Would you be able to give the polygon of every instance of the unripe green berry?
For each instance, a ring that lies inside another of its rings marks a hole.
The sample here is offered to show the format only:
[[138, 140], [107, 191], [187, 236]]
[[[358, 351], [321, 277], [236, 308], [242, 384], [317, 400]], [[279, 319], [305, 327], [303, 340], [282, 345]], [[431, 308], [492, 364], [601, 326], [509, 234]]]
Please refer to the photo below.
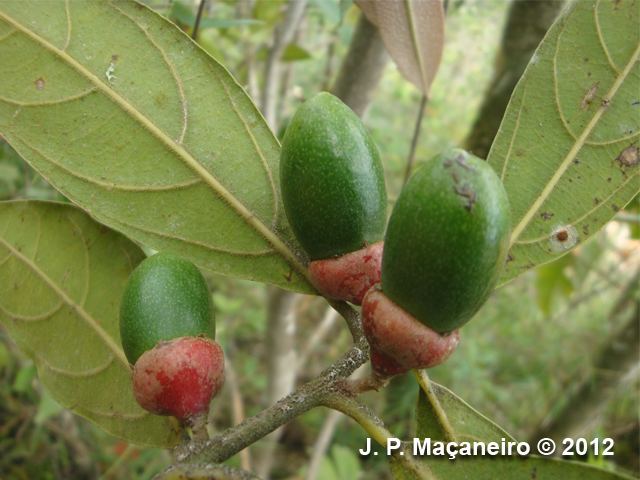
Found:
[[196, 266], [189, 262], [171, 254], [160, 253], [144, 260], [130, 276], [123, 295], [120, 312], [120, 334], [124, 351], [131, 364], [135, 363], [142, 354], [156, 346], [159, 342], [187, 336], [202, 336], [215, 338], [215, 324], [210, 294], [206, 281]]
[[393, 210], [386, 233], [382, 269], [382, 289], [386, 296], [428, 327], [440, 333], [453, 331], [468, 321], [484, 303], [494, 287], [506, 260], [510, 233], [510, 213], [508, 198], [500, 179], [486, 162], [462, 150], [452, 149], [430, 160], [415, 173], [401, 193]]
[[343, 255], [363, 248], [382, 239], [386, 216], [386, 194], [382, 167], [377, 148], [358, 117], [336, 97], [327, 93], [319, 93], [301, 106], [291, 120], [283, 139], [280, 164], [280, 178], [284, 205], [289, 222], [298, 240], [311, 260], [324, 259]]

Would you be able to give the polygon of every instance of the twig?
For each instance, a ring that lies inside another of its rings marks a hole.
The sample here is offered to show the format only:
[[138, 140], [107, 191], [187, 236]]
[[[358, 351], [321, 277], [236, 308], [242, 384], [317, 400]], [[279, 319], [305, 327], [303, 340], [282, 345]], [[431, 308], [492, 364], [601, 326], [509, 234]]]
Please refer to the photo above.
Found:
[[362, 404], [352, 397], [338, 394], [339, 395], [328, 395], [322, 404], [328, 407], [341, 412], [350, 417], [354, 420], [366, 431], [368, 435], [380, 445], [386, 447], [388, 442], [392, 435], [386, 428], [383, 423], [369, 408]]
[[353, 338], [354, 344], [358, 344], [364, 341], [364, 336], [360, 316], [355, 309], [345, 302], [337, 302], [328, 300], [329, 304], [344, 318], [351, 334]]
[[439, 425], [443, 432], [446, 441], [451, 442], [456, 441], [455, 432], [449, 421], [449, 420], [436, 395], [432, 389], [430, 380], [425, 370], [414, 370], [415, 375], [422, 390], [425, 394], [434, 412]]
[[306, 365], [311, 355], [329, 332], [335, 323], [338, 317], [338, 312], [331, 307], [328, 307], [320, 323], [312, 333], [307, 342], [300, 352], [298, 362], [298, 367]]
[[136, 450], [136, 447], [130, 444], [128, 444], [126, 448], [116, 459], [104, 472], [99, 478], [101, 480], [106, 480], [110, 478], [114, 474], [118, 471], [123, 462]]
[[300, 387], [291, 394], [279, 401], [274, 405], [247, 419], [239, 425], [226, 430], [204, 442], [194, 442], [188, 445], [178, 447], [175, 455], [179, 462], [221, 462], [229, 458], [282, 425], [313, 408], [322, 405], [327, 396], [334, 392], [343, 381], [368, 359], [368, 346], [364, 338], [344, 355], [341, 359], [323, 372], [320, 376]]
[[194, 26], [192, 32], [191, 38], [194, 40], [197, 40], [197, 36], [199, 29], [206, 1], [207, 0], [200, 0], [200, 2], [197, 13]]
[[[341, 394], [327, 396], [324, 405], [328, 407], [339, 411], [350, 417], [358, 423], [368, 434], [377, 443], [385, 448], [387, 448], [392, 435], [386, 428], [381, 420], [367, 407], [358, 402], [355, 398]], [[395, 461], [403, 466], [404, 469], [411, 473], [406, 478], [418, 478], [424, 480], [435, 480], [435, 478], [428, 468], [424, 464], [416, 462], [405, 442], [400, 450], [396, 450], [392, 453]]]
[[247, 471], [234, 468], [227, 465], [211, 464], [177, 464], [171, 466], [163, 472], [155, 477], [154, 480], [174, 480], [177, 478], [186, 480], [193, 479], [202, 480], [206, 479], [215, 480], [260, 480], [260, 478], [252, 473]]
[[[234, 426], [240, 424], [245, 418], [244, 401], [240, 390], [236, 373], [232, 363], [229, 359], [225, 361], [225, 381], [230, 391], [233, 422]], [[245, 470], [251, 470], [251, 459], [250, 450], [247, 448], [239, 452], [241, 468]]]
[[313, 448], [313, 454], [311, 458], [305, 480], [316, 480], [323, 459], [330, 444], [337, 425], [342, 417], [342, 413], [336, 410], [330, 411], [325, 420]]
[[424, 115], [425, 108], [428, 100], [427, 94], [423, 94], [420, 102], [418, 114], [415, 125], [410, 149], [409, 156], [408, 154], [403, 182], [403, 186], [407, 182], [410, 176], [411, 172], [413, 168], [416, 150], [418, 141], [421, 131], [421, 126]]
[[289, 4], [283, 22], [277, 27], [265, 66], [265, 74], [261, 100], [261, 110], [267, 122], [273, 131], [276, 129], [276, 98], [278, 94], [280, 77], [279, 66], [280, 57], [293, 36], [298, 24], [302, 17], [308, 0], [292, 0]]

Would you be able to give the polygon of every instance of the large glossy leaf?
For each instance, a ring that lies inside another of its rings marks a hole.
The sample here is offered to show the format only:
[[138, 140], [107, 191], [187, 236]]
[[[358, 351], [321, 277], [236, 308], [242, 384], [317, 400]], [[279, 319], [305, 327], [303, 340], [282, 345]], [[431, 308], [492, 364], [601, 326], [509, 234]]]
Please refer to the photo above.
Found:
[[640, 10], [635, 0], [605, 1], [584, 0], [573, 2], [552, 27], [539, 47], [515, 90], [488, 159], [502, 178], [510, 199], [513, 217], [511, 249], [502, 281], [506, 281], [534, 266], [557, 258], [599, 230], [621, 208], [630, 201], [640, 188], [638, 158], [638, 140], [640, 136], [640, 63]]
[[427, 95], [440, 63], [444, 44], [444, 8], [442, 0], [401, 0], [389, 1], [367, 0], [356, 0], [356, 4], [361, 8], [367, 19], [377, 27], [382, 37], [385, 47], [405, 78]]
[[280, 203], [277, 169], [280, 146], [246, 94], [223, 67], [207, 55], [179, 29], [149, 9], [132, 1], [56, 2], [9, 0], [0, 4], [0, 131], [13, 147], [60, 191], [100, 221], [155, 249], [173, 251], [217, 273], [271, 283], [293, 290], [310, 291], [302, 264], [290, 246], [293, 242]]
[[40, 378], [59, 403], [94, 422], [109, 432], [135, 443], [158, 446], [170, 446], [178, 440], [177, 423], [168, 418], [151, 415], [137, 406], [131, 389], [130, 368], [120, 345], [118, 318], [120, 299], [126, 280], [136, 264], [144, 258], [142, 251], [129, 240], [95, 222], [80, 210], [70, 205], [32, 201], [0, 202], [0, 321], [15, 341], [36, 363]]
[[[392, 462], [391, 467], [394, 477], [399, 480], [492, 480], [496, 479], [507, 480], [519, 480], [536, 478], [545, 479], [582, 480], [610, 480], [628, 478], [626, 476], [598, 469], [583, 463], [565, 461], [533, 456], [525, 458], [497, 457], [460, 457], [453, 461], [443, 457], [425, 456], [420, 460], [427, 473], [422, 474], [411, 471], [398, 462]], [[431, 388], [447, 415], [457, 442], [494, 442], [511, 441], [512, 437], [495, 424], [479, 413], [454, 394], [442, 386], [432, 383]], [[429, 437], [434, 441], [444, 441], [444, 435], [435, 418], [433, 407], [427, 400], [426, 396], [421, 390], [416, 413], [416, 437], [422, 439]]]

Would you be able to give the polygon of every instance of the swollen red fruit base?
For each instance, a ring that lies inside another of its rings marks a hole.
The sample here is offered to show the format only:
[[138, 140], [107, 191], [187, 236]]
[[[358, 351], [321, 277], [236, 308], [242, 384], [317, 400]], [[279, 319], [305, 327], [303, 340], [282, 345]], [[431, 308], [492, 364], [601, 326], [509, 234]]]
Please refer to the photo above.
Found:
[[374, 371], [381, 376], [390, 376], [405, 372], [412, 369], [433, 367], [444, 362], [456, 348], [459, 342], [459, 330], [446, 334], [440, 334], [420, 322], [393, 302], [381, 291], [376, 288], [371, 288], [367, 293], [363, 301], [362, 308], [363, 329], [366, 337], [371, 347], [371, 360]]
[[312, 261], [309, 265], [309, 272], [313, 283], [320, 292], [327, 297], [336, 300], [341, 300], [360, 305], [364, 296], [371, 287], [380, 282], [383, 246], [383, 242], [377, 242], [357, 251], [351, 252], [339, 257]]
[[207, 412], [211, 400], [221, 388], [224, 380], [224, 361], [222, 349], [215, 341], [200, 337], [182, 337], [166, 342], [161, 342], [154, 348], [141, 355], [133, 369], [133, 389], [136, 400], [144, 409], [159, 415], [172, 415], [181, 420], [186, 420], [193, 416]]

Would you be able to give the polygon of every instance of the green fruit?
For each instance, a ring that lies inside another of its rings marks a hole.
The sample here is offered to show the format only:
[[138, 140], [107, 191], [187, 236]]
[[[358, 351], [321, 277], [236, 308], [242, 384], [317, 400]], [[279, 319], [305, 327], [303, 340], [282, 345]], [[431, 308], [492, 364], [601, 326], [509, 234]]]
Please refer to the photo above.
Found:
[[382, 167], [377, 148], [358, 117], [337, 98], [327, 93], [319, 93], [300, 107], [290, 122], [283, 140], [280, 164], [280, 178], [284, 205], [289, 222], [298, 240], [312, 260], [323, 259], [354, 251], [382, 239], [386, 217], [386, 194]]
[[508, 197], [499, 178], [486, 162], [462, 150], [453, 149], [427, 162], [410, 180], [400, 195], [392, 213], [386, 234], [382, 266], [382, 289], [389, 298], [427, 326], [441, 333], [451, 331], [466, 323], [483, 304], [493, 289], [506, 259], [510, 233], [510, 217]]
[[160, 253], [144, 260], [130, 276], [123, 295], [120, 312], [120, 333], [124, 351], [130, 363], [134, 364], [142, 354], [156, 346], [159, 342], [187, 336], [203, 336], [214, 338], [215, 332], [215, 323], [209, 290], [205, 280], [196, 266], [189, 262], [173, 255], [165, 253]]

